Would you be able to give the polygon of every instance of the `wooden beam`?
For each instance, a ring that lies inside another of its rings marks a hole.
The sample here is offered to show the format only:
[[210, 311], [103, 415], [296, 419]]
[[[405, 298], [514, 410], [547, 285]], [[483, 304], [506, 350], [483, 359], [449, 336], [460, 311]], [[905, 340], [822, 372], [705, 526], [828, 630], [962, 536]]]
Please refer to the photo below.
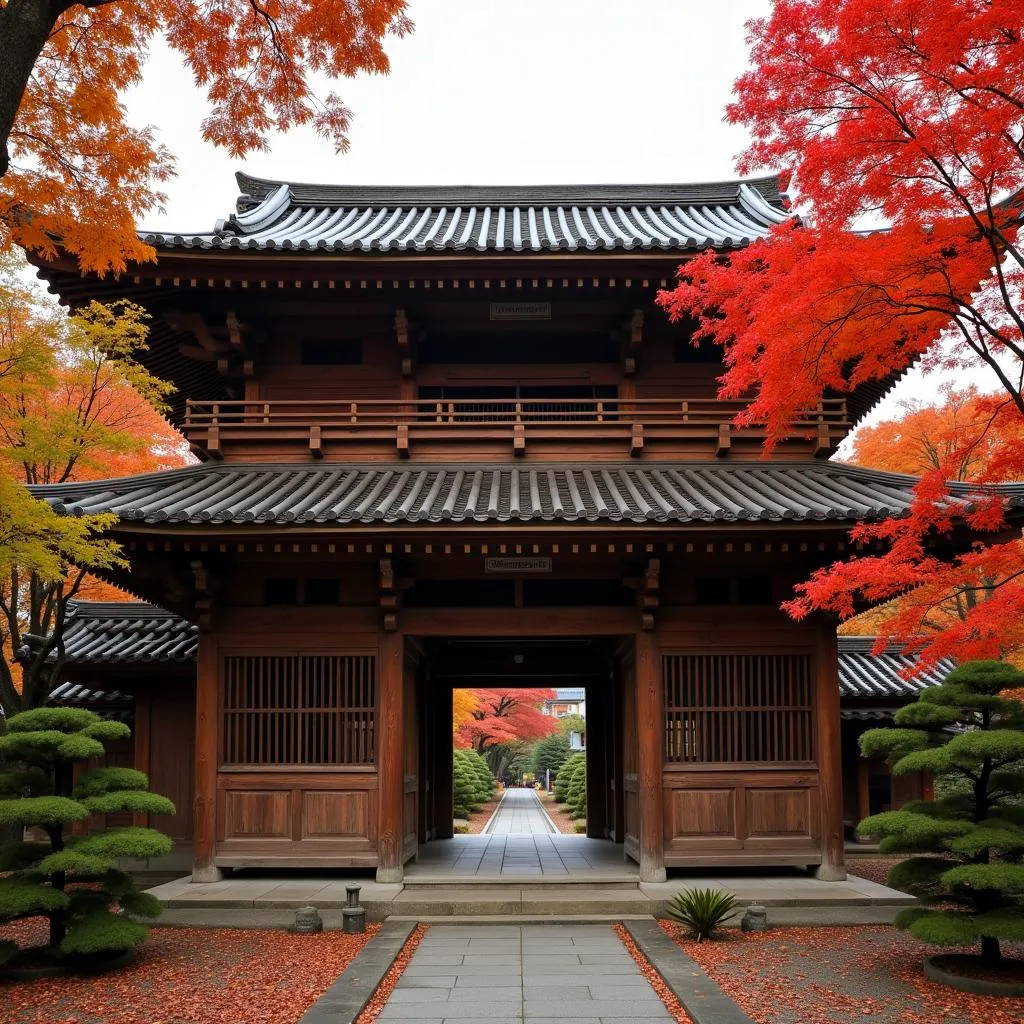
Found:
[[662, 882], [666, 880], [663, 829], [663, 750], [664, 720], [662, 704], [660, 669], [660, 647], [657, 633], [640, 629], [635, 635], [635, 659], [639, 828], [639, 873], [641, 882]]
[[515, 423], [513, 426], [513, 452], [515, 456], [523, 456], [526, 452], [526, 445], [525, 428], [522, 423]]
[[401, 424], [397, 425], [396, 444], [397, 452], [400, 458], [408, 458], [410, 454], [409, 429], [407, 424]]
[[630, 447], [630, 457], [636, 457], [642, 456], [644, 445], [644, 438], [643, 425], [639, 423], [635, 423], [632, 428], [632, 433]]
[[311, 456], [317, 459], [322, 459], [324, 455], [322, 444], [321, 427], [316, 424], [310, 425], [309, 440], [309, 448]]
[[201, 313], [194, 311], [175, 309], [165, 309], [162, 317], [173, 330], [192, 332], [201, 347], [208, 352], [215, 353], [227, 351], [229, 346], [214, 337], [205, 319]]
[[383, 632], [379, 636], [378, 697], [377, 701], [376, 758], [378, 777], [378, 860], [376, 880], [381, 883], [402, 882], [404, 873], [402, 854], [404, 823], [404, 711], [403, 694], [404, 638], [400, 632]]
[[834, 624], [822, 623], [816, 644], [815, 673], [815, 703], [820, 796], [822, 859], [815, 876], [824, 881], [838, 881], [846, 878], [844, 846], [842, 776], [838, 663], [838, 643]]
[[484, 608], [452, 609], [404, 608], [402, 612], [403, 630], [410, 635], [456, 637], [532, 635], [537, 636], [570, 636], [627, 635], [635, 632], [637, 612], [632, 608], [593, 607], [589, 608], [556, 608], [494, 609]]
[[195, 732], [195, 780], [193, 862], [192, 881], [202, 883], [219, 881], [223, 874], [215, 864], [217, 824], [216, 817], [216, 792], [218, 761], [219, 703], [219, 656], [216, 633], [204, 629], [199, 636], [197, 659], [196, 721]]
[[242, 333], [241, 325], [235, 312], [229, 311], [226, 315], [226, 325], [228, 330], [229, 342], [233, 349], [243, 354], [247, 353]]
[[719, 424], [719, 433], [717, 445], [715, 453], [717, 457], [725, 457], [728, 453], [731, 446], [731, 436], [730, 425], [726, 423]]

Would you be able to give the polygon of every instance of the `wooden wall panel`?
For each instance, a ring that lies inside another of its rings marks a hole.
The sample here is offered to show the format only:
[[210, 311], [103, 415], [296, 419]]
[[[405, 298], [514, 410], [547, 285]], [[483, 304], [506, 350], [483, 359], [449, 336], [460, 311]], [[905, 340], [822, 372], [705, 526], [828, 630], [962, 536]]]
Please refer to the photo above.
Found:
[[770, 788], [746, 790], [746, 818], [749, 840], [810, 840], [814, 834], [811, 818], [811, 789], [805, 788]]
[[218, 773], [218, 829], [215, 861], [218, 866], [255, 867], [373, 867], [377, 860], [377, 778], [374, 772], [309, 770], [275, 771], [229, 771]]
[[692, 770], [672, 768], [664, 772], [666, 863], [671, 866], [757, 865], [813, 865], [821, 862], [819, 775], [816, 770], [752, 769], [712, 769]]
[[223, 829], [225, 838], [230, 840], [238, 837], [287, 838], [290, 830], [290, 793], [285, 790], [272, 791], [232, 791], [225, 794], [224, 801]]
[[365, 791], [340, 792], [309, 790], [302, 792], [302, 822], [301, 829], [303, 838], [349, 836], [364, 837], [369, 834], [369, 794]]
[[144, 769], [149, 773], [151, 790], [167, 797], [175, 804], [176, 814], [170, 817], [152, 817], [150, 824], [169, 835], [176, 841], [191, 841], [194, 830], [195, 709], [194, 684], [175, 683], [173, 687], [153, 688], [147, 708], [150, 717], [149, 740], [149, 765]]

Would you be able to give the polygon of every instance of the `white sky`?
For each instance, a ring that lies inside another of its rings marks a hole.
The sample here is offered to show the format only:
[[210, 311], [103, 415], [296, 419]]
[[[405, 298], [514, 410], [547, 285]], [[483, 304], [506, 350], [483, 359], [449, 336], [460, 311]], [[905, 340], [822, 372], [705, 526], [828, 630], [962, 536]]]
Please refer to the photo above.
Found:
[[[178, 177], [168, 184], [166, 210], [145, 217], [144, 227], [185, 232], [208, 229], [235, 209], [234, 171], [243, 168], [256, 176], [304, 181], [367, 184], [633, 183], [711, 180], [734, 177], [734, 159], [746, 144], [745, 130], [723, 123], [734, 80], [747, 66], [744, 21], [769, 13], [770, 0], [630, 0], [410, 0], [416, 31], [405, 39], [388, 41], [392, 74], [343, 81], [333, 86], [354, 113], [349, 154], [338, 156], [309, 130], [273, 138], [270, 150], [240, 162], [202, 142], [199, 128], [207, 106], [175, 53], [155, 48], [142, 85], [127, 98], [133, 121], [152, 124], [178, 159]], [[930, 399], [938, 382], [913, 371], [876, 410], [869, 422], [899, 414], [900, 399]]]

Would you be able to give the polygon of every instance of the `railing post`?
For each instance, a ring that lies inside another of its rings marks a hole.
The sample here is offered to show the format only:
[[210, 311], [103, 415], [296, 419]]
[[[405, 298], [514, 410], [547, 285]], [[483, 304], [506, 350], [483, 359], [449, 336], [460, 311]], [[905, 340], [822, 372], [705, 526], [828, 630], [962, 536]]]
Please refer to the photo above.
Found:
[[451, 423], [455, 422], [454, 409], [454, 402], [448, 401], [448, 422]]
[[682, 423], [689, 423], [689, 402], [685, 400], [681, 402]]
[[355, 425], [358, 421], [358, 407], [356, 402], [350, 402], [350, 422]]
[[603, 401], [598, 401], [596, 409], [597, 422], [603, 422], [604, 418], [604, 405]]

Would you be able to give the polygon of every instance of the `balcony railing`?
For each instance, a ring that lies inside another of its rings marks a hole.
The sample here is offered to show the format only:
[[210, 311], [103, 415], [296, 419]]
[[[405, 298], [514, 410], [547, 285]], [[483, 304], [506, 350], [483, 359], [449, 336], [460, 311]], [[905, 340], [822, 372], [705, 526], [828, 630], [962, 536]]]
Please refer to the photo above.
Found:
[[[626, 444], [631, 455], [640, 455], [648, 442], [678, 442], [687, 447], [709, 448], [715, 455], [726, 456], [735, 441], [760, 441], [765, 429], [756, 425], [735, 428], [731, 423], [746, 403], [714, 399], [496, 399], [484, 398], [451, 400], [272, 400], [188, 401], [184, 426], [186, 436], [198, 453], [221, 458], [226, 445], [239, 448], [302, 445], [315, 457], [322, 457], [328, 448], [337, 453], [356, 442], [382, 442], [392, 445], [400, 456], [408, 456], [416, 443], [507, 442], [516, 454], [524, 454], [530, 442], [618, 442]], [[801, 413], [792, 427], [791, 439], [802, 441], [820, 455], [833, 450], [849, 428], [845, 399], [828, 399]]]

